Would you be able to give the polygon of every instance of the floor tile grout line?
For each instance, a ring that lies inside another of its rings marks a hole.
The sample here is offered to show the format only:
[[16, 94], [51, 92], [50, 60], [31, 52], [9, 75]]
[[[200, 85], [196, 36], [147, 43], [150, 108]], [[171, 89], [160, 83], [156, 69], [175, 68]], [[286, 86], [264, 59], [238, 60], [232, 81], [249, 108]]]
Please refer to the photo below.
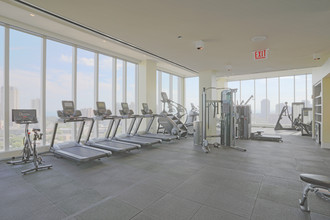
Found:
[[256, 204], [258, 199], [261, 188], [263, 183], [264, 177], [263, 175], [263, 178], [261, 182], [260, 183], [258, 191], [256, 198], [254, 202], [254, 205], [249, 219], [251, 219], [253, 215], [255, 207]]
[[233, 215], [241, 217], [246, 219], [246, 217], [230, 211], [222, 209], [220, 209], [216, 207], [210, 206], [201, 202], [195, 201], [188, 198], [179, 197], [179, 196], [169, 193], [170, 195], [180, 199], [182, 199], [195, 203], [199, 204], [199, 205], [211, 208], [225, 212], [226, 212]]
[[[117, 197], [122, 193], [134, 187], [139, 184], [140, 184], [145, 181], [143, 180], [141, 180], [131, 185], [123, 190], [122, 190], [116, 194], [108, 196], [99, 201], [95, 203], [90, 205], [91, 206], [85, 207], [86, 208], [80, 210], [77, 212], [70, 215], [66, 218], [63, 220], [67, 220], [76, 216], [92, 208], [97, 206], [98, 205], [102, 204], [102, 203], [107, 201], [111, 199], [113, 199]], [[133, 206], [124, 201], [120, 200], [121, 201], [135, 208], [137, 207], [135, 207]], [[137, 208], [138, 209], [140, 210], [141, 209]]]
[[189, 219], [190, 220], [194, 217], [203, 206], [204, 205], [200, 205], [200, 206]]

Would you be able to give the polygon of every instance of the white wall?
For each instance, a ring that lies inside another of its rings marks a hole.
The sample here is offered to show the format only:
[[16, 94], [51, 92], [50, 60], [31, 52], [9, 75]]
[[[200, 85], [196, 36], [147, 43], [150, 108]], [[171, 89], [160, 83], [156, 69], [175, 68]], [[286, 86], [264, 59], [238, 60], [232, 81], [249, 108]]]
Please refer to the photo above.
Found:
[[313, 85], [319, 81], [329, 73], [330, 73], [330, 56], [328, 59], [321, 67], [315, 68], [314, 69], [312, 73], [313, 79]]

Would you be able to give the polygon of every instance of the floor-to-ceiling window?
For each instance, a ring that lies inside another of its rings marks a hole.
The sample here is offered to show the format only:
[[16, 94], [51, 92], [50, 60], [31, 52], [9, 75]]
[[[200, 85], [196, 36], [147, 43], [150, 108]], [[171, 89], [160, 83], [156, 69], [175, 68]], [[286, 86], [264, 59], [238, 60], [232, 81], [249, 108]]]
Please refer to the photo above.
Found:
[[172, 86], [173, 84], [172, 89], [173, 87], [172, 92], [173, 101], [174, 101], [178, 103], [180, 102], [179, 97], [180, 99], [179, 94], [180, 96], [179, 91], [179, 84], [180, 78], [176, 76], [173, 75], [172, 78]]
[[[40, 114], [41, 108], [40, 94], [41, 88], [41, 80], [42, 42], [42, 38], [36, 36], [12, 29], [10, 29], [9, 48], [9, 64], [10, 62], [9, 71], [9, 86], [10, 84], [9, 93], [9, 100], [10, 120], [11, 118], [11, 113], [12, 109], [36, 109], [39, 122], [41, 122]], [[10, 149], [22, 148], [22, 139], [24, 136], [24, 126], [13, 123], [15, 122], [10, 122]], [[39, 126], [38, 124], [33, 126]]]
[[[46, 69], [46, 144], [49, 144], [52, 136], [54, 125], [57, 120], [57, 110], [62, 110], [62, 100], [72, 100], [72, 52], [73, 48], [71, 46], [51, 40], [47, 40]], [[72, 123], [62, 123], [58, 128], [57, 134], [56, 138], [57, 142], [60, 142], [72, 140]]]
[[191, 77], [189, 78], [185, 78], [185, 106], [189, 112], [190, 108], [191, 110], [191, 104], [192, 104], [196, 107], [200, 106], [199, 105], [199, 77]]
[[[294, 76], [288, 76], [284, 77], [280, 77], [280, 112], [282, 109], [286, 102], [287, 103], [290, 114], [291, 114], [292, 101], [293, 103], [294, 101]], [[283, 117], [281, 121], [281, 124], [284, 125], [291, 125], [292, 122], [290, 121], [288, 117]]]
[[4, 85], [3, 81], [4, 77], [4, 44], [5, 46], [4, 37], [4, 27], [2, 26], [0, 26], [0, 151], [3, 151], [4, 149], [4, 129], [3, 131], [4, 123]]
[[233, 89], [237, 89], [236, 96], [236, 100], [239, 104], [241, 102], [241, 98], [240, 96], [241, 92], [240, 91], [241, 85], [241, 81], [229, 81], [228, 84], [228, 88]]
[[[83, 117], [94, 117], [93, 110], [95, 105], [94, 96], [94, 64], [95, 66], [94, 59], [95, 53], [82, 49], [78, 48], [77, 51], [77, 100], [76, 106], [81, 112]], [[89, 129], [93, 122], [90, 121], [86, 123], [82, 138], [84, 140], [86, 139]]]
[[126, 80], [127, 78], [126, 93], [126, 100], [128, 104], [130, 109], [132, 109], [135, 113], [139, 114], [139, 112], [137, 112], [140, 108], [142, 106], [136, 106], [136, 87], [137, 69], [137, 65], [133, 63], [129, 62], [127, 62], [127, 73]]
[[[114, 111], [113, 92], [113, 65], [114, 59], [111, 57], [100, 54], [99, 57], [99, 87], [98, 100], [102, 102], [105, 102], [106, 106], [106, 108], [112, 110], [110, 111]], [[98, 122], [99, 130], [98, 128], [99, 136], [104, 136], [105, 133], [109, 122], [108, 120], [104, 121], [100, 121]]]
[[[254, 98], [254, 80], [242, 80], [241, 83], [241, 92], [240, 103], [244, 104], [246, 103], [251, 106], [252, 117], [251, 120], [254, 121], [254, 99], [250, 97], [253, 96]], [[247, 103], [248, 99], [250, 101]]]
[[[135, 63], [86, 50], [52, 38], [50, 39], [46, 36], [41, 37], [36, 33], [21, 31], [8, 27], [8, 35], [4, 33], [6, 29], [0, 25], [0, 86], [1, 90], [0, 101], [0, 151], [7, 150], [4, 146], [4, 140], [9, 139], [9, 150], [22, 149], [22, 140], [24, 136], [24, 127], [11, 122], [11, 109], [36, 109], [39, 123], [32, 126], [41, 128], [44, 121], [46, 123], [44, 141], [49, 144], [52, 137], [55, 122], [58, 120], [57, 115], [57, 111], [62, 109], [62, 100], [72, 100], [76, 101], [76, 108], [82, 111], [83, 116], [94, 117], [93, 111], [96, 95], [100, 101], [105, 101], [108, 109], [119, 110], [121, 102], [125, 101], [129, 102], [131, 108], [136, 111], [139, 108], [136, 106], [137, 94], [137, 74], [138, 65]], [[55, 143], [73, 140], [74, 128], [73, 123], [60, 123], [58, 128]], [[4, 88], [5, 68], [5, 54], [9, 54], [9, 77], [8, 94]], [[4, 138], [4, 126], [5, 120], [10, 129]], [[9, 105], [4, 105], [4, 97], [9, 97]], [[88, 129], [88, 122], [82, 138], [85, 139]], [[4, 111], [10, 111], [9, 117], [5, 118]], [[98, 83], [94, 82], [98, 73], [99, 78]], [[42, 72], [43, 63], [46, 66], [45, 72]], [[42, 109], [46, 109], [45, 114], [41, 114]], [[9, 42], [8, 47], [5, 47], [5, 42]], [[45, 88], [46, 93], [40, 93]], [[97, 70], [94, 65], [99, 65]], [[45, 98], [45, 102], [40, 101]], [[9, 47], [8, 51], [4, 49]], [[43, 55], [43, 51], [47, 53]]]
[[[287, 101], [289, 108], [289, 112], [291, 115], [291, 107], [293, 102], [303, 102], [310, 107], [312, 102], [312, 74], [301, 74], [303, 75], [288, 76], [269, 78], [264, 78], [252, 80], [230, 81], [228, 83], [228, 88], [238, 88], [238, 93], [237, 100], [245, 102], [252, 94], [254, 97], [250, 102], [252, 110], [252, 123], [259, 125], [271, 125], [275, 126], [281, 111]], [[287, 117], [283, 117], [281, 123], [285, 125], [291, 125], [291, 121]]]
[[93, 106], [95, 105], [94, 100], [94, 53], [89, 51], [78, 48], [77, 51], [77, 101], [76, 105], [77, 109], [81, 110], [82, 116], [89, 117], [93, 117]]
[[[165, 92], [167, 94], [168, 98], [177, 103], [182, 104], [181, 96], [182, 92], [182, 85], [181, 87], [182, 82], [182, 78], [178, 76], [165, 72], [161, 71], [157, 71], [157, 87], [156, 85], [157, 93], [157, 110], [158, 112], [162, 111], [164, 106], [162, 102], [160, 101], [162, 100], [161, 96], [161, 92]], [[169, 111], [168, 106], [167, 104], [165, 111]]]
[[255, 81], [255, 89], [254, 102], [255, 104], [254, 121], [259, 123], [266, 124], [267, 122], [267, 112], [269, 108], [269, 100], [267, 100], [266, 91], [266, 79], [258, 79], [256, 80]]
[[295, 102], [304, 102], [306, 106], [306, 90], [307, 90], [306, 86], [306, 82], [307, 76], [305, 75], [298, 75], [294, 77], [295, 83]]
[[269, 102], [269, 111], [267, 108], [267, 121], [269, 124], [273, 124], [275, 126], [277, 120], [279, 115], [280, 110], [279, 101], [279, 78], [277, 77], [275, 78], [267, 78], [267, 102]]
[[[124, 86], [123, 88], [124, 82], [124, 61], [119, 59], [117, 59], [116, 62], [116, 114], [119, 115], [119, 110], [122, 109], [121, 104], [123, 102], [125, 102], [124, 96], [123, 91], [124, 93]], [[123, 120], [117, 131], [119, 135], [120, 134], [124, 132], [125, 130], [128, 119], [127, 120], [127, 121]]]
[[312, 101], [313, 103], [312, 99], [313, 89], [312, 78], [312, 74], [307, 74], [306, 81], [306, 88], [307, 86], [306, 91], [307, 96], [306, 99], [306, 107], [307, 107], [311, 108], [312, 106]]
[[170, 75], [168, 73], [162, 72], [162, 83], [161, 85], [162, 89], [161, 89], [162, 91], [160, 92], [165, 92], [170, 99]]

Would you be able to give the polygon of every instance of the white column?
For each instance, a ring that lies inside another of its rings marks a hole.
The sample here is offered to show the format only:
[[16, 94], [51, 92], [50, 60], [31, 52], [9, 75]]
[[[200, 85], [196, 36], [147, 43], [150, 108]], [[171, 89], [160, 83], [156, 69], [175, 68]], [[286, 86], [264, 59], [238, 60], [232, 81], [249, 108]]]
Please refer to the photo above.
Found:
[[189, 111], [189, 106], [185, 106], [186, 102], [185, 86], [185, 78], [183, 77], [178, 78], [180, 79], [179, 88], [180, 93], [179, 94], [179, 99], [181, 102], [181, 104], [187, 108], [188, 108], [187, 110]]
[[170, 99], [173, 100], [173, 76], [171, 73], [169, 76], [169, 94], [168, 94]]
[[[137, 109], [141, 109], [142, 107], [142, 103], [148, 103], [149, 108], [155, 113], [157, 112], [157, 102], [156, 104], [157, 96], [156, 86], [157, 80], [156, 81], [157, 77], [156, 78], [157, 70], [157, 65], [155, 61], [149, 60], [143, 60], [139, 65], [139, 75], [138, 82], [139, 86], [138, 93], [138, 102]], [[145, 123], [146, 121], [144, 119], [144, 123], [141, 124], [141, 130], [145, 128]], [[155, 130], [155, 127], [151, 128]]]
[[[201, 115], [203, 110], [202, 107], [202, 94], [203, 88], [216, 87], [217, 87], [216, 74], [214, 71], [207, 71], [203, 72], [199, 72], [199, 99], [200, 113]], [[207, 135], [216, 135], [216, 123], [220, 121], [216, 118], [213, 118], [213, 112], [214, 112], [212, 107], [209, 108], [211, 109], [205, 109], [207, 115], [208, 114], [209, 114], [206, 119], [206, 123], [208, 123], [207, 128]], [[213, 100], [217, 99], [217, 91], [213, 89], [211, 90], [207, 90], [206, 95], [207, 93], [207, 100]], [[200, 116], [200, 120], [202, 119]]]

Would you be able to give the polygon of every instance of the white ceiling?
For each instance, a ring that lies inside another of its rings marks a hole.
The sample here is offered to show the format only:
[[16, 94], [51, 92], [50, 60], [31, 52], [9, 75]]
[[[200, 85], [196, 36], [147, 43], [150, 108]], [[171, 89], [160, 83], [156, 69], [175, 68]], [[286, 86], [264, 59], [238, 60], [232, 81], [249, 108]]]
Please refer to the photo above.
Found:
[[[330, 0], [199, 0], [97, 0], [93, 1], [89, 0], [25, 0], [36, 6], [107, 34], [141, 48], [169, 60], [199, 72], [206, 71], [215, 71], [220, 75], [237, 75], [321, 66], [330, 54]], [[269, 48], [270, 55], [266, 61], [253, 61], [253, 50]], [[205, 40], [205, 49], [201, 51], [196, 50], [194, 44], [196, 40]], [[261, 42], [252, 42], [251, 38], [259, 35], [264, 35], [268, 38]], [[312, 53], [321, 53], [321, 61], [313, 61]], [[225, 68], [228, 64], [232, 65], [232, 72], [227, 72]], [[181, 35], [183, 39], [178, 39], [177, 35]]]

